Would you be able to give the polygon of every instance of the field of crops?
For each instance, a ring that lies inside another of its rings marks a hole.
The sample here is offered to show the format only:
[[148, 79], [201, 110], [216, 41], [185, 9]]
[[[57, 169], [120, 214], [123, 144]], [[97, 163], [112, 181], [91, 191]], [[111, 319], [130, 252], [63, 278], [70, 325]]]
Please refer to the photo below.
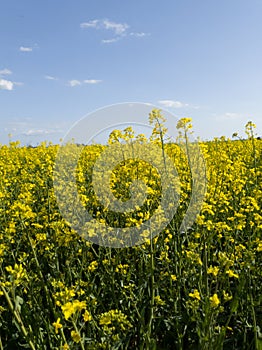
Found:
[[[246, 139], [229, 140], [222, 137], [200, 144], [206, 167], [207, 191], [195, 223], [181, 231], [180, 226], [190, 203], [192, 188], [192, 169], [184, 151], [175, 143], [165, 142], [163, 136], [165, 132], [159, 112], [150, 116], [155, 127], [150, 141], [141, 135], [135, 136], [130, 128], [112, 133], [109, 146], [93, 145], [84, 147], [78, 166], [76, 175], [79, 198], [94, 220], [109, 227], [138, 227], [157, 210], [162, 188], [159, 173], [149, 164], [139, 159], [127, 159], [113, 170], [110, 180], [111, 190], [115, 197], [127, 201], [130, 197], [130, 187], [134, 179], [143, 180], [147, 187], [147, 196], [144, 204], [132, 212], [114, 213], [98, 201], [92, 186], [92, 170], [100, 154], [114, 143], [155, 143], [174, 162], [180, 181], [180, 193], [178, 207], [173, 218], [159, 234], [150, 240], [150, 230], [142, 233], [143, 243], [121, 248], [98, 245], [90, 241], [94, 235], [104, 235], [100, 232], [88, 231], [84, 238], [73, 228], [61, 213], [53, 186], [53, 174], [58, 146], [44, 143], [36, 147], [21, 147], [17, 141], [0, 148], [0, 349], [57, 349], [61, 350], [74, 349], [198, 349], [202, 350], [237, 349], [262, 349], [262, 212], [262, 141], [254, 137], [255, 127], [250, 121], [246, 126]], [[177, 125], [185, 139], [191, 128], [190, 119], [183, 119]], [[72, 195], [69, 190], [63, 194], [67, 200]]]

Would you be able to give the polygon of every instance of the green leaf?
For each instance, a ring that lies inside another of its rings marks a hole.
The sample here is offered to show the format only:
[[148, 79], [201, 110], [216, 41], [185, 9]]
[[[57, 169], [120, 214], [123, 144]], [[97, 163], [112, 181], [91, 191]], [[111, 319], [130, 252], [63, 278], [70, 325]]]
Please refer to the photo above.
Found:
[[18, 296], [16, 296], [15, 303], [15, 310], [17, 310], [20, 314], [21, 310], [21, 305], [22, 305], [24, 301], [22, 300], [24, 299]]

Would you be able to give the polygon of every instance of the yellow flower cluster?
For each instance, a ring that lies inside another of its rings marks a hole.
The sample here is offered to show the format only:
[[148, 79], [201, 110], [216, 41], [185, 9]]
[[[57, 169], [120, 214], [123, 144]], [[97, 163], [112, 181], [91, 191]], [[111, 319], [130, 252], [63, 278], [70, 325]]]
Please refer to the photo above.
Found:
[[67, 303], [61, 307], [63, 313], [66, 320], [68, 320], [75, 312], [80, 311], [86, 308], [86, 302], [84, 301], [80, 302], [79, 300], [74, 300], [73, 302], [69, 302]]
[[111, 310], [109, 311], [104, 313], [100, 315], [99, 319], [99, 323], [107, 332], [111, 332], [111, 330], [115, 330], [115, 327], [120, 327], [121, 330], [124, 331], [128, 329], [132, 326], [130, 322], [128, 321], [127, 317], [128, 316], [124, 314], [119, 310]]

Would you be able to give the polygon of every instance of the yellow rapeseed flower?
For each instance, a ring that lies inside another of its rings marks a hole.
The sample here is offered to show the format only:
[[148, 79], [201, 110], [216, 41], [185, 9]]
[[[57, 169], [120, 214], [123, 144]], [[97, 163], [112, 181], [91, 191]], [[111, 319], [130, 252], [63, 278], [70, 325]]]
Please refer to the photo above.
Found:
[[88, 267], [88, 271], [92, 272], [96, 270], [98, 266], [98, 262], [96, 261], [92, 261]]
[[227, 273], [229, 277], [239, 278], [239, 275], [235, 273], [234, 272], [234, 271], [230, 269], [226, 271], [226, 275]]
[[176, 275], [173, 274], [171, 275], [170, 276], [172, 280], [172, 281], [176, 281], [177, 279]]
[[79, 343], [81, 339], [81, 337], [79, 333], [73, 330], [71, 332], [71, 336], [73, 340], [75, 343]]
[[200, 294], [197, 289], [196, 290], [195, 288], [193, 293], [189, 293], [189, 296], [195, 299], [200, 300], [201, 300]]
[[66, 320], [68, 320], [70, 317], [74, 312], [74, 308], [72, 303], [70, 302], [67, 303], [63, 305], [62, 305], [61, 309], [62, 307], [62, 311]]
[[84, 321], [87, 322], [92, 320], [92, 317], [90, 313], [86, 310], [85, 309], [85, 313], [83, 315]]
[[213, 276], [217, 277], [215, 276], [217, 276], [219, 272], [219, 269], [216, 265], [215, 267], [211, 266], [210, 266], [207, 271], [208, 274], [213, 274]]
[[165, 303], [161, 298], [158, 294], [157, 297], [156, 295], [154, 299], [156, 304], [159, 305], [165, 305]]
[[223, 290], [223, 295], [225, 302], [230, 301], [233, 297], [228, 294], [230, 293], [228, 293]]
[[214, 295], [209, 298], [210, 302], [211, 302], [211, 306], [212, 308], [216, 308], [220, 303], [220, 301], [216, 292]]
[[68, 320], [75, 312], [80, 311], [86, 308], [86, 302], [84, 301], [75, 300], [72, 302], [68, 302], [61, 307], [63, 313], [66, 320]]
[[58, 334], [58, 330], [62, 328], [62, 324], [60, 322], [60, 318], [58, 318], [57, 321], [52, 324], [53, 325], [55, 329], [55, 333]]

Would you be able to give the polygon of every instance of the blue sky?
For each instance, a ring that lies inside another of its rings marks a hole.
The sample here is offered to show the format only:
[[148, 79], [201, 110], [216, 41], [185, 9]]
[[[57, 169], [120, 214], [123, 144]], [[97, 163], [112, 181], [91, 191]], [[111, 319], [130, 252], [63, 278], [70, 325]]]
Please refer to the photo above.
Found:
[[20, 139], [26, 144], [49, 140], [57, 142], [75, 122], [88, 113], [108, 105], [124, 102], [146, 102], [168, 110], [178, 117], [192, 117], [196, 136], [207, 139], [223, 135], [230, 137], [234, 131], [244, 136], [244, 125], [249, 119], [257, 124], [257, 134], [262, 135], [262, 0], [167, 0], [163, 1], [149, 0], [134, 0], [130, 1], [116, 0], [2, 0], [0, 16], [0, 143], [6, 143], [10, 132], [13, 140]]

